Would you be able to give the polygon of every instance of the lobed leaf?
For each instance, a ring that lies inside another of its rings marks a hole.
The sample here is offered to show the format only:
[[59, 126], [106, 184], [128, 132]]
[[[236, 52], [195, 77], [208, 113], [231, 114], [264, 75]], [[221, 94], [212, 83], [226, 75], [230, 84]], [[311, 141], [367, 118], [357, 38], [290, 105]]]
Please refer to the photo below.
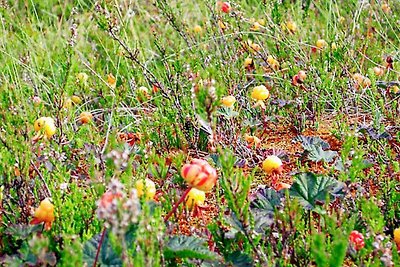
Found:
[[179, 258], [191, 258], [209, 260], [213, 260], [218, 259], [219, 256], [215, 253], [209, 250], [206, 245], [206, 241], [200, 238], [192, 236], [185, 236], [182, 235], [178, 236], [174, 236], [169, 239], [165, 247], [164, 252], [164, 256], [166, 259]]
[[291, 197], [297, 198], [304, 208], [308, 210], [315, 210], [319, 203], [324, 203], [328, 195], [335, 197], [340, 195], [341, 188], [343, 187], [343, 183], [338, 182], [336, 179], [330, 177], [322, 176], [318, 176], [313, 173], [301, 173], [295, 176], [295, 181], [289, 190], [289, 193]]

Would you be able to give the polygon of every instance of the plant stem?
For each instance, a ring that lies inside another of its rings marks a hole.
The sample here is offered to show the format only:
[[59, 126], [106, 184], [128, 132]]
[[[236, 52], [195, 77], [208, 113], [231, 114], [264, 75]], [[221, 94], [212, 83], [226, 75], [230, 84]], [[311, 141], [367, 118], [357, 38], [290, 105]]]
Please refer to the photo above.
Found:
[[175, 204], [172, 209], [166, 216], [164, 219], [164, 222], [167, 222], [172, 215], [174, 213], [175, 213], [180, 203], [182, 203], [185, 199], [188, 194], [192, 188], [190, 187], [188, 187], [181, 197]]
[[96, 267], [99, 255], [102, 245], [103, 242], [105, 237], [106, 230], [105, 226], [104, 228], [101, 235], [98, 246], [96, 253], [95, 259], [93, 265], [93, 267]]
[[261, 115], [262, 117], [263, 131], [262, 135], [263, 137], [266, 133], [267, 129], [267, 116], [265, 111], [265, 107], [261, 107], [262, 113]]
[[35, 164], [33, 160], [31, 160], [30, 163], [32, 167], [33, 167], [35, 171], [38, 175], [40, 179], [44, 185], [46, 189], [47, 193], [47, 197], [51, 197], [52, 195], [50, 190], [42, 174], [39, 170], [37, 166]]
[[264, 262], [266, 265], [262, 265], [267, 267], [268, 266], [267, 263], [267, 257], [262, 251], [257, 249], [257, 247], [254, 243], [252, 238], [251, 235], [246, 227], [244, 222], [242, 221], [244, 220], [240, 220], [240, 222], [243, 228], [243, 233], [244, 233], [252, 248], [254, 253], [256, 254], [260, 261], [264, 261]]

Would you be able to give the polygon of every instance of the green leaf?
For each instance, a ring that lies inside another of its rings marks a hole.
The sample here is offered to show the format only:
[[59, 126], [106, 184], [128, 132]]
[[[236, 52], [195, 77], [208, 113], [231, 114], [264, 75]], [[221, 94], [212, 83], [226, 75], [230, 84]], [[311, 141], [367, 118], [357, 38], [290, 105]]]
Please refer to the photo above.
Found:
[[179, 258], [192, 258], [208, 260], [213, 260], [218, 258], [218, 255], [207, 248], [206, 241], [200, 238], [192, 236], [185, 236], [181, 235], [179, 236], [174, 236], [170, 238], [164, 250], [164, 256], [166, 259]]
[[274, 190], [271, 188], [259, 188], [256, 193], [255, 197], [252, 199], [251, 204], [251, 208], [260, 209], [273, 213], [275, 209], [275, 207], [281, 204], [281, 198], [283, 197], [283, 193], [282, 192], [278, 192]]
[[6, 228], [5, 233], [12, 236], [17, 240], [24, 240], [26, 239], [33, 233], [41, 231], [43, 229], [43, 225], [41, 224], [34, 225], [18, 224], [14, 224], [16, 225], [11, 225]]
[[224, 218], [226, 222], [227, 223], [234, 229], [238, 232], [245, 233], [245, 228], [244, 230], [243, 225], [239, 220], [235, 214], [235, 213], [232, 212], [230, 215], [225, 215]]
[[4, 255], [1, 259], [0, 257], [0, 262], [1, 266], [16, 267], [24, 266], [24, 263], [27, 263], [25, 262], [16, 255], [11, 256], [9, 255]]
[[[103, 242], [101, 245], [101, 248], [98, 260], [98, 264], [101, 266], [112, 266], [116, 267], [118, 266], [122, 266], [122, 261], [120, 257], [116, 253], [113, 249], [109, 237], [109, 231], [106, 231]], [[84, 244], [83, 255], [83, 261], [89, 266], [93, 266], [96, 255], [97, 249], [99, 245], [101, 237], [101, 234], [98, 234]]]
[[217, 115], [220, 115], [225, 117], [226, 118], [231, 118], [238, 117], [239, 115], [239, 113], [235, 111], [231, 108], [221, 108], [217, 113]]
[[392, 136], [387, 132], [380, 132], [372, 127], [370, 127], [364, 126], [357, 130], [365, 136], [368, 136], [374, 140], [384, 139], [388, 139], [388, 140], [392, 139]]
[[244, 253], [240, 251], [236, 251], [232, 253], [231, 253], [225, 257], [225, 260], [230, 263], [235, 267], [249, 267], [254, 266], [254, 264], [253, 259], [249, 255]]
[[322, 176], [318, 176], [312, 173], [301, 173], [295, 176], [295, 181], [289, 190], [290, 196], [298, 199], [305, 209], [310, 210], [316, 210], [317, 202], [322, 203], [326, 200], [327, 195], [329, 194], [334, 197], [338, 195], [337, 193], [343, 188], [343, 184], [334, 179], [334, 178]]
[[322, 146], [313, 146], [309, 152], [308, 155], [308, 159], [312, 161], [318, 162], [321, 161], [330, 162], [339, 154], [335, 151], [329, 150], [323, 150]]
[[210, 154], [210, 158], [212, 159], [214, 163], [217, 167], [221, 167], [221, 164], [220, 155], [216, 153], [212, 154]]
[[[138, 224], [133, 224], [131, 225], [130, 225], [125, 235], [125, 240], [126, 244], [131, 245], [135, 242], [136, 238], [136, 233], [138, 228]], [[147, 205], [149, 206], [150, 214], [153, 214], [156, 207], [156, 204], [152, 202], [148, 202]]]
[[294, 142], [301, 142], [302, 145], [309, 160], [317, 162], [321, 161], [330, 162], [338, 155], [336, 151], [326, 150], [330, 148], [330, 144], [323, 140], [319, 137], [307, 136], [298, 136], [293, 139]]
[[345, 258], [348, 245], [347, 239], [340, 230], [334, 233], [330, 233], [331, 237], [327, 238], [325, 233], [315, 233], [312, 235], [311, 254], [315, 262], [318, 267], [328, 267], [342, 266]]
[[303, 146], [304, 150], [309, 151], [313, 150], [313, 147], [317, 147], [319, 146], [324, 150], [329, 149], [330, 147], [329, 143], [328, 143], [319, 137], [311, 136], [306, 136], [298, 135], [300, 136], [296, 136], [293, 140], [295, 142], [301, 142], [302, 146]]
[[251, 211], [254, 219], [254, 223], [255, 231], [261, 233], [274, 222], [274, 214], [276, 207], [281, 204], [281, 198], [284, 196], [282, 192], [277, 192], [271, 188], [258, 188], [257, 192], [251, 202]]
[[333, 243], [332, 246], [332, 251], [331, 255], [329, 262], [329, 266], [332, 267], [338, 266], [342, 266], [346, 256], [346, 253], [348, 245], [347, 239], [342, 237], [343, 238], [336, 238]]
[[371, 161], [363, 159], [362, 161], [358, 161], [354, 162], [353, 160], [346, 160], [346, 162], [344, 164], [341, 158], [338, 158], [334, 164], [333, 167], [334, 165], [335, 170], [343, 172], [348, 170], [351, 166], [356, 165], [361, 170], [368, 169], [366, 168], [370, 168], [374, 165], [373, 164]]
[[[333, 165], [334, 169], [338, 171], [343, 172], [346, 170], [347, 166], [345, 166], [345, 164], [344, 164], [342, 159], [340, 158], [339, 157]], [[349, 161], [347, 161], [346, 164], [349, 165], [350, 164], [347, 164]]]
[[323, 234], [315, 234], [312, 236], [311, 253], [311, 254], [315, 262], [317, 267], [323, 267], [328, 266], [328, 260], [327, 255], [325, 250], [326, 242], [325, 235]]

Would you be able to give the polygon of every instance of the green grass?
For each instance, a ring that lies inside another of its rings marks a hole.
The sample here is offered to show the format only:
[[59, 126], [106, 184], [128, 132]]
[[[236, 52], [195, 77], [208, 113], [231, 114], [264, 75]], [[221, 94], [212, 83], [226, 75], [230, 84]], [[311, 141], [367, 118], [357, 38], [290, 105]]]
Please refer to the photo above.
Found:
[[[101, 250], [97, 263], [101, 265], [133, 266], [391, 266], [400, 263], [392, 232], [400, 226], [399, 188], [400, 178], [400, 102], [399, 85], [400, 3], [393, 1], [233, 1], [230, 14], [223, 13], [214, 1], [98, 1], [10, 1], [0, 1], [0, 223], [0, 262], [7, 266], [37, 266], [50, 265], [69, 266], [94, 265], [98, 246]], [[165, 223], [164, 218], [188, 186], [180, 174], [181, 167], [193, 158], [204, 158], [217, 170], [219, 178], [200, 213], [182, 207]], [[112, 219], [100, 219], [97, 212], [101, 197], [117, 181], [124, 185], [123, 195]], [[55, 209], [55, 219], [49, 231], [29, 224], [40, 201], [51, 196]], [[156, 183], [157, 193], [155, 201], [138, 200], [131, 192], [137, 179], [149, 178]], [[36, 135], [33, 123], [41, 117], [53, 117], [57, 132], [50, 140]], [[283, 160], [283, 173], [271, 175], [262, 172], [262, 160], [274, 153]], [[265, 85], [271, 94], [262, 110], [249, 95], [257, 85]], [[364, 235], [365, 247], [357, 252], [348, 241], [349, 233], [355, 229]], [[300, 144], [291, 140], [300, 135], [321, 137], [330, 147], [310, 138]], [[222, 107], [221, 98], [228, 95], [236, 96], [233, 109]], [[372, 84], [368, 86], [358, 85], [353, 76], [357, 72], [368, 78]], [[303, 69], [308, 76], [300, 85], [293, 85], [292, 78]], [[87, 124], [80, 123], [79, 114], [90, 111], [94, 118]], [[291, 189], [277, 192], [273, 189], [282, 182], [292, 184]], [[244, 134], [259, 137], [261, 145], [253, 146]], [[328, 45], [323, 49], [314, 49], [318, 39], [324, 39]], [[140, 201], [138, 214], [125, 207]], [[293, 33], [288, 30], [286, 22], [294, 22], [298, 27]], [[274, 68], [268, 59], [269, 55], [278, 60], [279, 67]], [[251, 57], [255, 65], [245, 68], [244, 60]], [[136, 140], [130, 144], [121, 138], [121, 133]], [[374, 67], [384, 68], [382, 77], [375, 74]], [[255, 20], [263, 24], [257, 31], [252, 27]], [[78, 73], [87, 73], [87, 80], [79, 80]], [[82, 102], [71, 103], [71, 96], [78, 96]], [[249, 41], [260, 46], [258, 51], [252, 50]], [[110, 73], [116, 78], [116, 84], [110, 83]], [[308, 187], [301, 183], [302, 178], [309, 182]], [[388, 4], [391, 10], [386, 13], [384, 4]], [[200, 33], [195, 31], [196, 24], [202, 28]], [[301, 189], [308, 194], [299, 197]]]

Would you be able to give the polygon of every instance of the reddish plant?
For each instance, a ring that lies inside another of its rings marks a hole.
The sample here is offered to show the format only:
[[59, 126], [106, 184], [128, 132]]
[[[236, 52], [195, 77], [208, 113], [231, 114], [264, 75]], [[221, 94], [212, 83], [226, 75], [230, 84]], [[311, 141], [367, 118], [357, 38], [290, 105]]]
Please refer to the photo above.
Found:
[[217, 178], [217, 174], [215, 169], [209, 165], [207, 161], [200, 159], [193, 159], [190, 163], [183, 166], [181, 170], [181, 174], [184, 179], [188, 184], [190, 186], [202, 191], [210, 191], [216, 183]]
[[349, 239], [350, 243], [354, 246], [355, 250], [357, 250], [357, 251], [361, 249], [365, 246], [364, 239], [363, 235], [359, 232], [355, 230], [353, 230], [350, 234]]
[[45, 230], [50, 230], [53, 222], [54, 222], [55, 218], [54, 213], [54, 206], [47, 197], [46, 199], [42, 200], [40, 203], [39, 207], [35, 210], [34, 217], [30, 223], [34, 225], [37, 224], [44, 222]]
[[221, 8], [222, 12], [227, 13], [229, 13], [231, 8], [231, 6], [229, 2], [223, 2], [221, 6]]

